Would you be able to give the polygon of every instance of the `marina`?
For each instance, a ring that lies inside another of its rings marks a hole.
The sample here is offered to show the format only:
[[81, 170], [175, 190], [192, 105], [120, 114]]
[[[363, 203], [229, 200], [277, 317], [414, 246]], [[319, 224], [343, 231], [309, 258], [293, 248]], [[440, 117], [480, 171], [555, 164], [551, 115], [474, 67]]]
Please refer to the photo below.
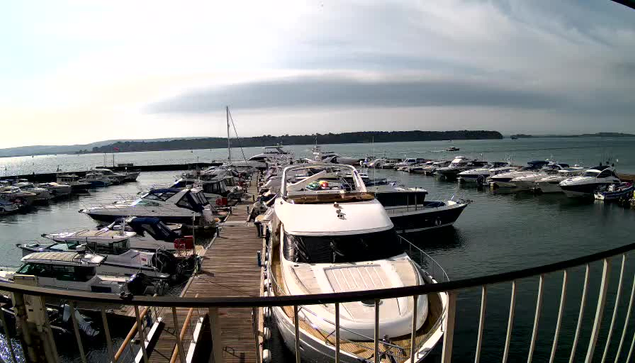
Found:
[[[630, 229], [622, 228], [635, 220], [632, 212], [616, 204], [577, 198], [568, 198], [562, 193], [537, 194], [526, 190], [509, 194], [495, 189], [474, 187], [472, 183], [459, 183], [455, 180], [383, 168], [367, 169], [360, 175], [366, 184], [377, 184], [371, 188], [397, 227], [401, 223], [392, 216], [415, 214], [414, 221], [424, 221], [426, 212], [435, 212], [440, 203], [470, 201], [460, 208], [462, 212], [448, 223], [433, 218], [431, 227], [422, 224], [420, 228], [402, 228], [406, 238], [432, 258], [439, 271], [446, 270], [451, 281], [515, 270], [556, 261], [551, 255], [560, 251], [564, 256], [572, 246], [565, 243], [554, 245], [549, 243], [561, 233], [567, 233], [567, 241], [575, 241], [576, 255], [604, 250], [612, 245], [594, 243], [587, 232], [599, 228], [610, 231], [613, 247], [629, 239]], [[272, 356], [293, 358], [293, 344], [289, 347], [289, 336], [267, 317], [274, 309], [263, 307], [227, 307], [196, 309], [186, 306], [172, 309], [168, 307], [148, 308], [148, 324], [143, 322], [144, 337], [148, 342], [146, 353], [150, 361], [159, 362], [180, 359], [179, 346], [187, 353], [183, 359], [218, 354], [226, 361], [259, 361]], [[258, 197], [258, 186], [272, 185], [261, 190], [263, 198], [270, 192], [278, 193], [282, 184], [268, 184], [263, 170], [259, 184], [257, 174], [251, 174], [244, 200], [233, 206], [226, 221], [220, 225], [219, 232], [207, 249], [196, 246], [201, 260], [200, 271], [173, 293], [181, 297], [181, 301], [208, 301], [219, 299], [266, 297], [260, 288], [268, 275], [258, 264], [258, 252], [261, 259], [273, 255], [257, 232], [255, 223], [248, 222], [253, 201]], [[59, 227], [51, 226], [39, 233], [30, 232], [26, 240], [10, 240], [12, 244], [30, 242], [39, 235], [65, 229], [94, 228], [95, 222], [77, 211], [99, 200], [98, 204], [135, 192], [168, 186], [181, 177], [178, 172], [143, 172], [136, 182], [93, 189], [88, 193], [33, 207], [30, 213], [22, 213], [1, 217], [0, 222], [9, 235], [26, 235], [20, 230], [27, 217], [40, 225], [43, 220], [58, 220]], [[460, 305], [455, 318], [459, 321], [454, 339], [473, 339], [469, 332], [479, 328], [472, 316], [479, 316], [478, 305]], [[502, 337], [490, 334], [484, 337], [483, 357], [495, 358], [500, 352], [486, 348], [504, 345]], [[495, 289], [488, 292], [488, 305], [508, 304], [509, 289]], [[125, 306], [107, 309], [112, 319], [119, 317], [135, 322], [136, 310]], [[472, 347], [454, 344], [454, 360], [461, 361], [473, 354]], [[405, 340], [404, 346], [387, 354], [398, 360], [410, 354], [409, 340]], [[536, 300], [535, 292], [524, 283], [516, 293], [528, 300]], [[441, 342], [430, 347], [427, 361], [442, 358]], [[550, 290], [554, 298], [559, 295], [559, 287], [552, 280], [545, 280], [542, 294]], [[552, 225], [554, 218], [567, 225], [566, 229], [536, 229], [529, 225]], [[514, 327], [519, 333], [532, 326], [532, 320], [518, 317]], [[505, 311], [488, 310], [488, 321], [506, 321]], [[20, 252], [7, 249], [5, 265], [15, 265]], [[124, 343], [121, 348], [143, 360], [143, 352], [137, 344], [130, 348]], [[223, 347], [215, 353], [209, 343], [215, 334], [222, 337]], [[562, 339], [571, 339], [576, 327], [563, 324]], [[506, 226], [493, 235], [488, 230], [495, 214], [497, 224]], [[479, 292], [461, 292], [462, 299], [479, 301]], [[294, 313], [293, 306], [282, 309], [293, 322]], [[523, 353], [512, 344], [509, 353], [512, 357]], [[365, 358], [373, 360], [372, 338]], [[549, 255], [532, 252], [542, 248], [550, 249]], [[317, 187], [323, 187], [326, 179], [316, 177]], [[571, 283], [583, 277], [579, 273], [570, 275]], [[543, 354], [546, 348], [539, 345], [534, 348], [537, 354]], [[353, 347], [342, 341], [340, 348], [355, 351]], [[309, 327], [303, 317], [299, 320], [303, 330]], [[589, 326], [581, 330], [582, 335], [593, 333]], [[511, 260], [502, 257], [507, 254], [524, 258]], [[520, 302], [515, 309], [532, 309]], [[544, 310], [544, 316], [552, 316], [554, 310]], [[218, 330], [213, 332], [209, 324], [210, 318]], [[589, 286], [594, 287], [599, 281], [591, 279]], [[526, 336], [521, 334], [515, 344], [519, 344]], [[263, 235], [262, 219], [257, 219]], [[569, 297], [575, 299], [576, 291], [571, 291]], [[553, 303], [545, 296], [545, 306]], [[77, 302], [81, 312], [85, 304]], [[542, 339], [550, 333], [541, 332]], [[631, 265], [626, 265], [626, 271], [631, 271]], [[147, 305], [140, 305], [142, 313]], [[304, 185], [313, 185], [310, 179]], [[616, 297], [609, 294], [608, 301]], [[8, 248], [9, 241], [2, 246]]]

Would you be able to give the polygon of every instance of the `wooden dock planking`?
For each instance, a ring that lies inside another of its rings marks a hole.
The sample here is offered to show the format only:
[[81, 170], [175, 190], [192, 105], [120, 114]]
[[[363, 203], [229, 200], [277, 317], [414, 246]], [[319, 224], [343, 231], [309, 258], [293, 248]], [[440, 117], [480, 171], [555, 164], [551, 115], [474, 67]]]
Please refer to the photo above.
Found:
[[[253, 223], [247, 223], [247, 202], [234, 207], [231, 215], [212, 245], [204, 252], [201, 273], [191, 279], [181, 296], [192, 297], [215, 297], [260, 296], [261, 270], [257, 263], [257, 251], [262, 250], [262, 239], [258, 237]], [[220, 308], [219, 313], [220, 330], [222, 339], [224, 362], [257, 362], [256, 343], [251, 308]], [[150, 362], [169, 362], [177, 343], [175, 333], [171, 309], [166, 309], [162, 315], [166, 326], [150, 358]], [[207, 309], [195, 309], [190, 326], [183, 340], [183, 345], [187, 351], [192, 336], [192, 332], [197, 319], [207, 314]], [[189, 309], [177, 309], [178, 322], [181, 329]], [[249, 192], [254, 193], [256, 188], [252, 187]]]

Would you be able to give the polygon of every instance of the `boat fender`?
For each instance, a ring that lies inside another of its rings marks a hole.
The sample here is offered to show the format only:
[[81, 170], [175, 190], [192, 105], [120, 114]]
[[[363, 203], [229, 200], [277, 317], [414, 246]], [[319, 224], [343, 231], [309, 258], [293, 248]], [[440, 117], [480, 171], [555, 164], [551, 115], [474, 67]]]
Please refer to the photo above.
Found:
[[263, 330], [263, 336], [265, 340], [269, 340], [271, 337], [271, 332], [270, 328], [266, 327], [264, 327]]
[[271, 351], [268, 349], [264, 349], [262, 353], [262, 359], [264, 363], [268, 363], [271, 362], [272, 358], [271, 355]]

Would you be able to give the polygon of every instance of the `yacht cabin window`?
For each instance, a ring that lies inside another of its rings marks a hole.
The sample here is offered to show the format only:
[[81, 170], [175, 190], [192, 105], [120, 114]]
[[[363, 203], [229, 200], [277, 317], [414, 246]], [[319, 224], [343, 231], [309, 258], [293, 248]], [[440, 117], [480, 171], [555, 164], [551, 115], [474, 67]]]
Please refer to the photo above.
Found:
[[301, 263], [349, 263], [387, 259], [398, 255], [404, 252], [404, 248], [394, 229], [387, 231], [363, 234], [339, 236], [302, 236], [285, 234], [284, 257], [289, 261]]
[[584, 173], [584, 177], [597, 177], [599, 173], [597, 172], [599, 171], [588, 171]]
[[64, 266], [62, 265], [52, 265], [32, 263], [26, 263], [16, 272], [19, 274], [32, 275], [40, 277], [55, 278], [58, 280], [66, 281], [85, 282], [91, 279], [96, 273], [95, 267]]
[[598, 178], [606, 178], [611, 176], [615, 176], [615, 175], [612, 170], [608, 169], [606, 169], [600, 173], [597, 177]]
[[172, 190], [169, 190], [165, 191], [150, 192], [142, 199], [151, 200], [155, 200], [166, 201], [176, 194], [178, 192], [176, 191]]

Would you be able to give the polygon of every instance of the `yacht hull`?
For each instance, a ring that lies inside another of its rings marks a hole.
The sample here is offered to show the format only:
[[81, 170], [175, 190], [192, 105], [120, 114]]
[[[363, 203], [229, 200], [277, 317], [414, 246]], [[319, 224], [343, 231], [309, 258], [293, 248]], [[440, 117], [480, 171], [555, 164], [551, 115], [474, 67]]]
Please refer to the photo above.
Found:
[[559, 184], [560, 183], [539, 182], [537, 183], [536, 184], [536, 189], [538, 189], [543, 193], [562, 193], [563, 191]]
[[[121, 215], [105, 214], [93, 212], [85, 212], [88, 216], [97, 221], [111, 223], [117, 220], [122, 218], [126, 218], [131, 216], [143, 218], [159, 218], [162, 222], [166, 223], [183, 224], [190, 225], [193, 220], [192, 216], [170, 216], [148, 215], [130, 215], [132, 214]], [[196, 216], [193, 223], [197, 224], [200, 220], [200, 216]]]
[[[452, 226], [460, 216], [467, 205], [463, 203], [449, 204], [446, 202], [426, 202], [427, 206], [415, 211], [413, 207], [408, 207], [386, 208], [391, 220], [395, 226], [395, 230], [399, 233], [413, 233], [427, 230]], [[443, 205], [437, 206], [433, 203], [443, 203]]]
[[601, 186], [606, 184], [590, 183], [589, 184], [567, 185], [559, 185], [563, 191], [568, 197], [575, 198], [593, 197], [596, 190]]

